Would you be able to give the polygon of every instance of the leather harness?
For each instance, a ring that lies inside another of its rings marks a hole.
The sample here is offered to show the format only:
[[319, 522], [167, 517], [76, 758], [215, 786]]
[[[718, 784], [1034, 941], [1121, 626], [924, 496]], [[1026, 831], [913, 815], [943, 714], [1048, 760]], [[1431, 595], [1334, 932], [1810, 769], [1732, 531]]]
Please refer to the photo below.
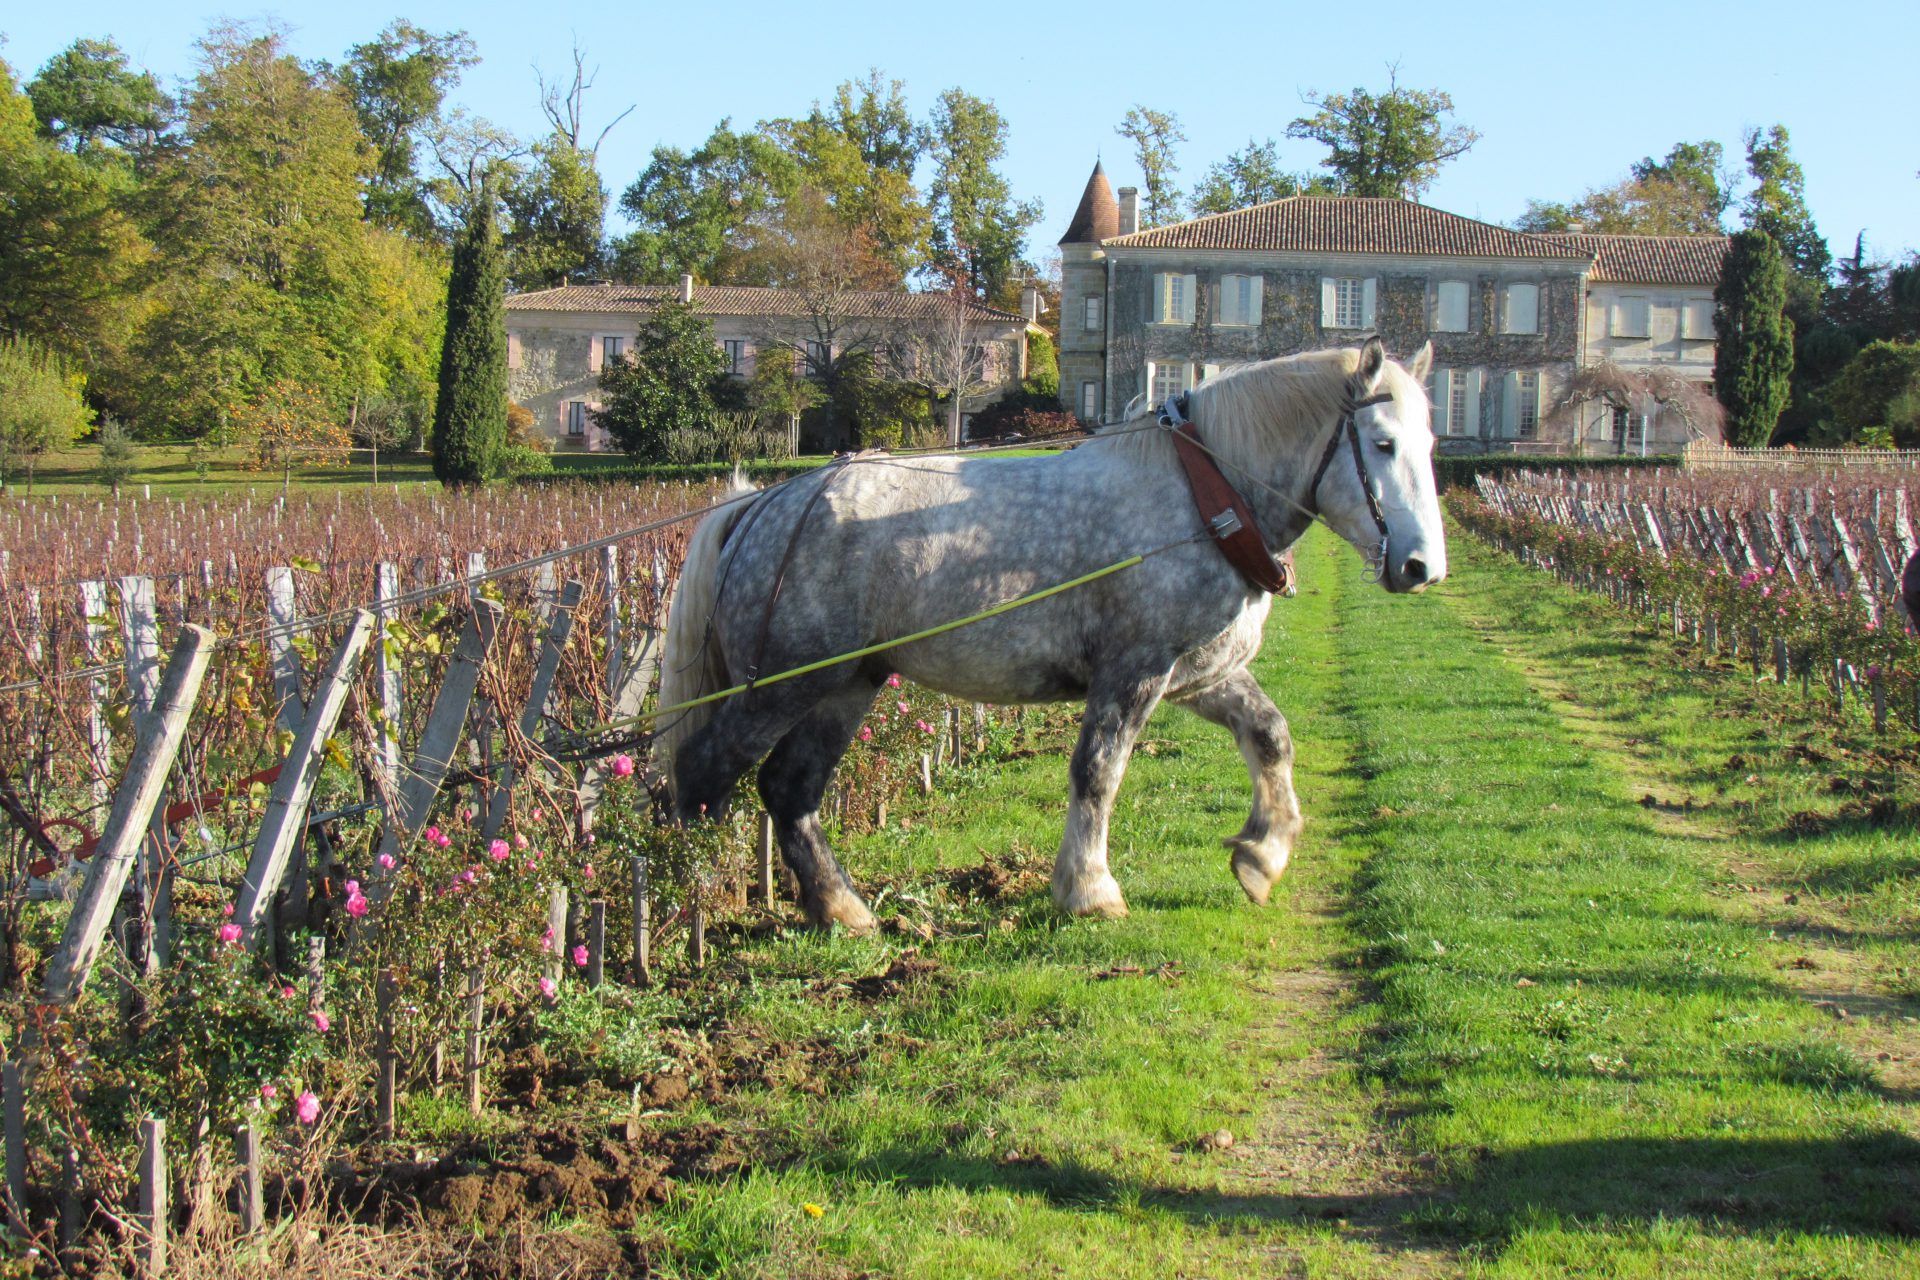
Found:
[[[1291, 593], [1291, 566], [1277, 561], [1260, 530], [1249, 505], [1201, 442], [1197, 429], [1188, 417], [1189, 395], [1182, 393], [1167, 400], [1159, 411], [1159, 423], [1171, 432], [1196, 507], [1206, 531], [1225, 558], [1250, 585], [1269, 594]], [[1383, 557], [1389, 529], [1372, 487], [1354, 416], [1360, 409], [1391, 400], [1390, 394], [1382, 393], [1360, 400], [1344, 398], [1339, 420], [1322, 454], [1307, 496], [1315, 513], [1320, 509], [1316, 494], [1344, 436], [1348, 441], [1368, 510], [1382, 538]]]

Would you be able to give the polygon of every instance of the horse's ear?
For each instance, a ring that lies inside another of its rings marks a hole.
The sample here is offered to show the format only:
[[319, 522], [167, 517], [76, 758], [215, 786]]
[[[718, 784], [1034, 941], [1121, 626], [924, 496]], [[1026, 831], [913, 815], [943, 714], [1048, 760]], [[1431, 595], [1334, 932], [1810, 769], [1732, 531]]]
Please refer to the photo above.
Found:
[[1363, 344], [1353, 381], [1359, 394], [1370, 394], [1376, 385], [1386, 360], [1384, 345], [1378, 335], [1370, 335]]
[[1424, 383], [1431, 371], [1434, 352], [1430, 339], [1417, 351], [1406, 367], [1413, 380], [1417, 382]]

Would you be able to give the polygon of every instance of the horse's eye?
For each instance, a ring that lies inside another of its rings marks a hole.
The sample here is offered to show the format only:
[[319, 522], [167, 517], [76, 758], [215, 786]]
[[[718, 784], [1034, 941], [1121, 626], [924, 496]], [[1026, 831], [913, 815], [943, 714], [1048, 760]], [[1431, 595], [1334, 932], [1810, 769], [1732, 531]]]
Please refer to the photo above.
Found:
[[1382, 453], [1390, 456], [1395, 453], [1396, 446], [1394, 441], [1390, 438], [1377, 440], [1376, 446]]

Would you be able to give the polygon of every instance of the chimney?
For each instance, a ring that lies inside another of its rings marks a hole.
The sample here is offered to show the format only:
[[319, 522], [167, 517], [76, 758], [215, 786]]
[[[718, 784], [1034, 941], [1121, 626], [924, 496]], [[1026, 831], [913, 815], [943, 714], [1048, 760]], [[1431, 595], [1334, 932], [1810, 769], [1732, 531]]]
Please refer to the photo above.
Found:
[[1133, 234], [1139, 230], [1138, 215], [1138, 189], [1133, 187], [1123, 187], [1118, 190], [1119, 216], [1118, 234], [1123, 235]]
[[679, 300], [683, 303], [691, 303], [693, 298], [694, 276], [690, 273], [681, 273], [679, 289]]
[[1021, 312], [1030, 323], [1036, 323], [1040, 320], [1041, 306], [1039, 292], [1036, 287], [1030, 285], [1023, 287], [1021, 297]]

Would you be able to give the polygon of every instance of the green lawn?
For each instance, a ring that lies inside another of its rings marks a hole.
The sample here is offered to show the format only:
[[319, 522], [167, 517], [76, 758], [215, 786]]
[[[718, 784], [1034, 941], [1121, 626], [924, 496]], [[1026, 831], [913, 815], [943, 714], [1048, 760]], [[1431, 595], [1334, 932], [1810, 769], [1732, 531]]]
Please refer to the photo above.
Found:
[[[1134, 914], [1109, 924], [1054, 919], [1040, 874], [1008, 902], [969, 906], [945, 887], [953, 870], [997, 858], [1044, 871], [1061, 824], [1067, 717], [1051, 716], [1039, 752], [952, 776], [911, 824], [852, 842], [848, 862], [881, 903], [940, 921], [936, 942], [780, 936], [727, 952], [711, 982], [714, 1024], [773, 1043], [819, 1045], [835, 1065], [804, 1087], [750, 1087], [686, 1116], [752, 1135], [761, 1157], [737, 1179], [686, 1183], [646, 1225], [657, 1264], [690, 1275], [1333, 1275], [1900, 1276], [1919, 1267], [1914, 1091], [1900, 1064], [1920, 1047], [1906, 1006], [1914, 953], [1912, 828], [1780, 827], [1783, 788], [1844, 820], [1843, 796], [1797, 780], [1805, 753], [1766, 747], [1786, 723], [1834, 760], [1859, 747], [1793, 720], [1793, 706], [1725, 670], [1696, 669], [1592, 603], [1462, 542], [1451, 582], [1421, 598], [1390, 598], [1367, 584], [1355, 558], [1319, 532], [1303, 547], [1304, 594], [1277, 607], [1258, 672], [1293, 720], [1309, 827], [1293, 869], [1265, 912], [1243, 903], [1216, 842], [1244, 817], [1245, 771], [1224, 732], [1165, 708], [1137, 751], [1114, 823], [1114, 863]], [[1856, 1014], [1843, 1022], [1790, 975], [1807, 944], [1726, 891], [1737, 874], [1822, 894], [1827, 932], [1861, 934]], [[820, 999], [821, 985], [882, 972], [911, 944], [932, 971], [882, 999]], [[1714, 792], [1700, 780], [1726, 772], [1731, 739], [1744, 741], [1735, 788]], [[1238, 1140], [1226, 1151], [1195, 1150], [1194, 1139], [1225, 1126]], [[1645, 779], [1669, 780], [1649, 807]]]

